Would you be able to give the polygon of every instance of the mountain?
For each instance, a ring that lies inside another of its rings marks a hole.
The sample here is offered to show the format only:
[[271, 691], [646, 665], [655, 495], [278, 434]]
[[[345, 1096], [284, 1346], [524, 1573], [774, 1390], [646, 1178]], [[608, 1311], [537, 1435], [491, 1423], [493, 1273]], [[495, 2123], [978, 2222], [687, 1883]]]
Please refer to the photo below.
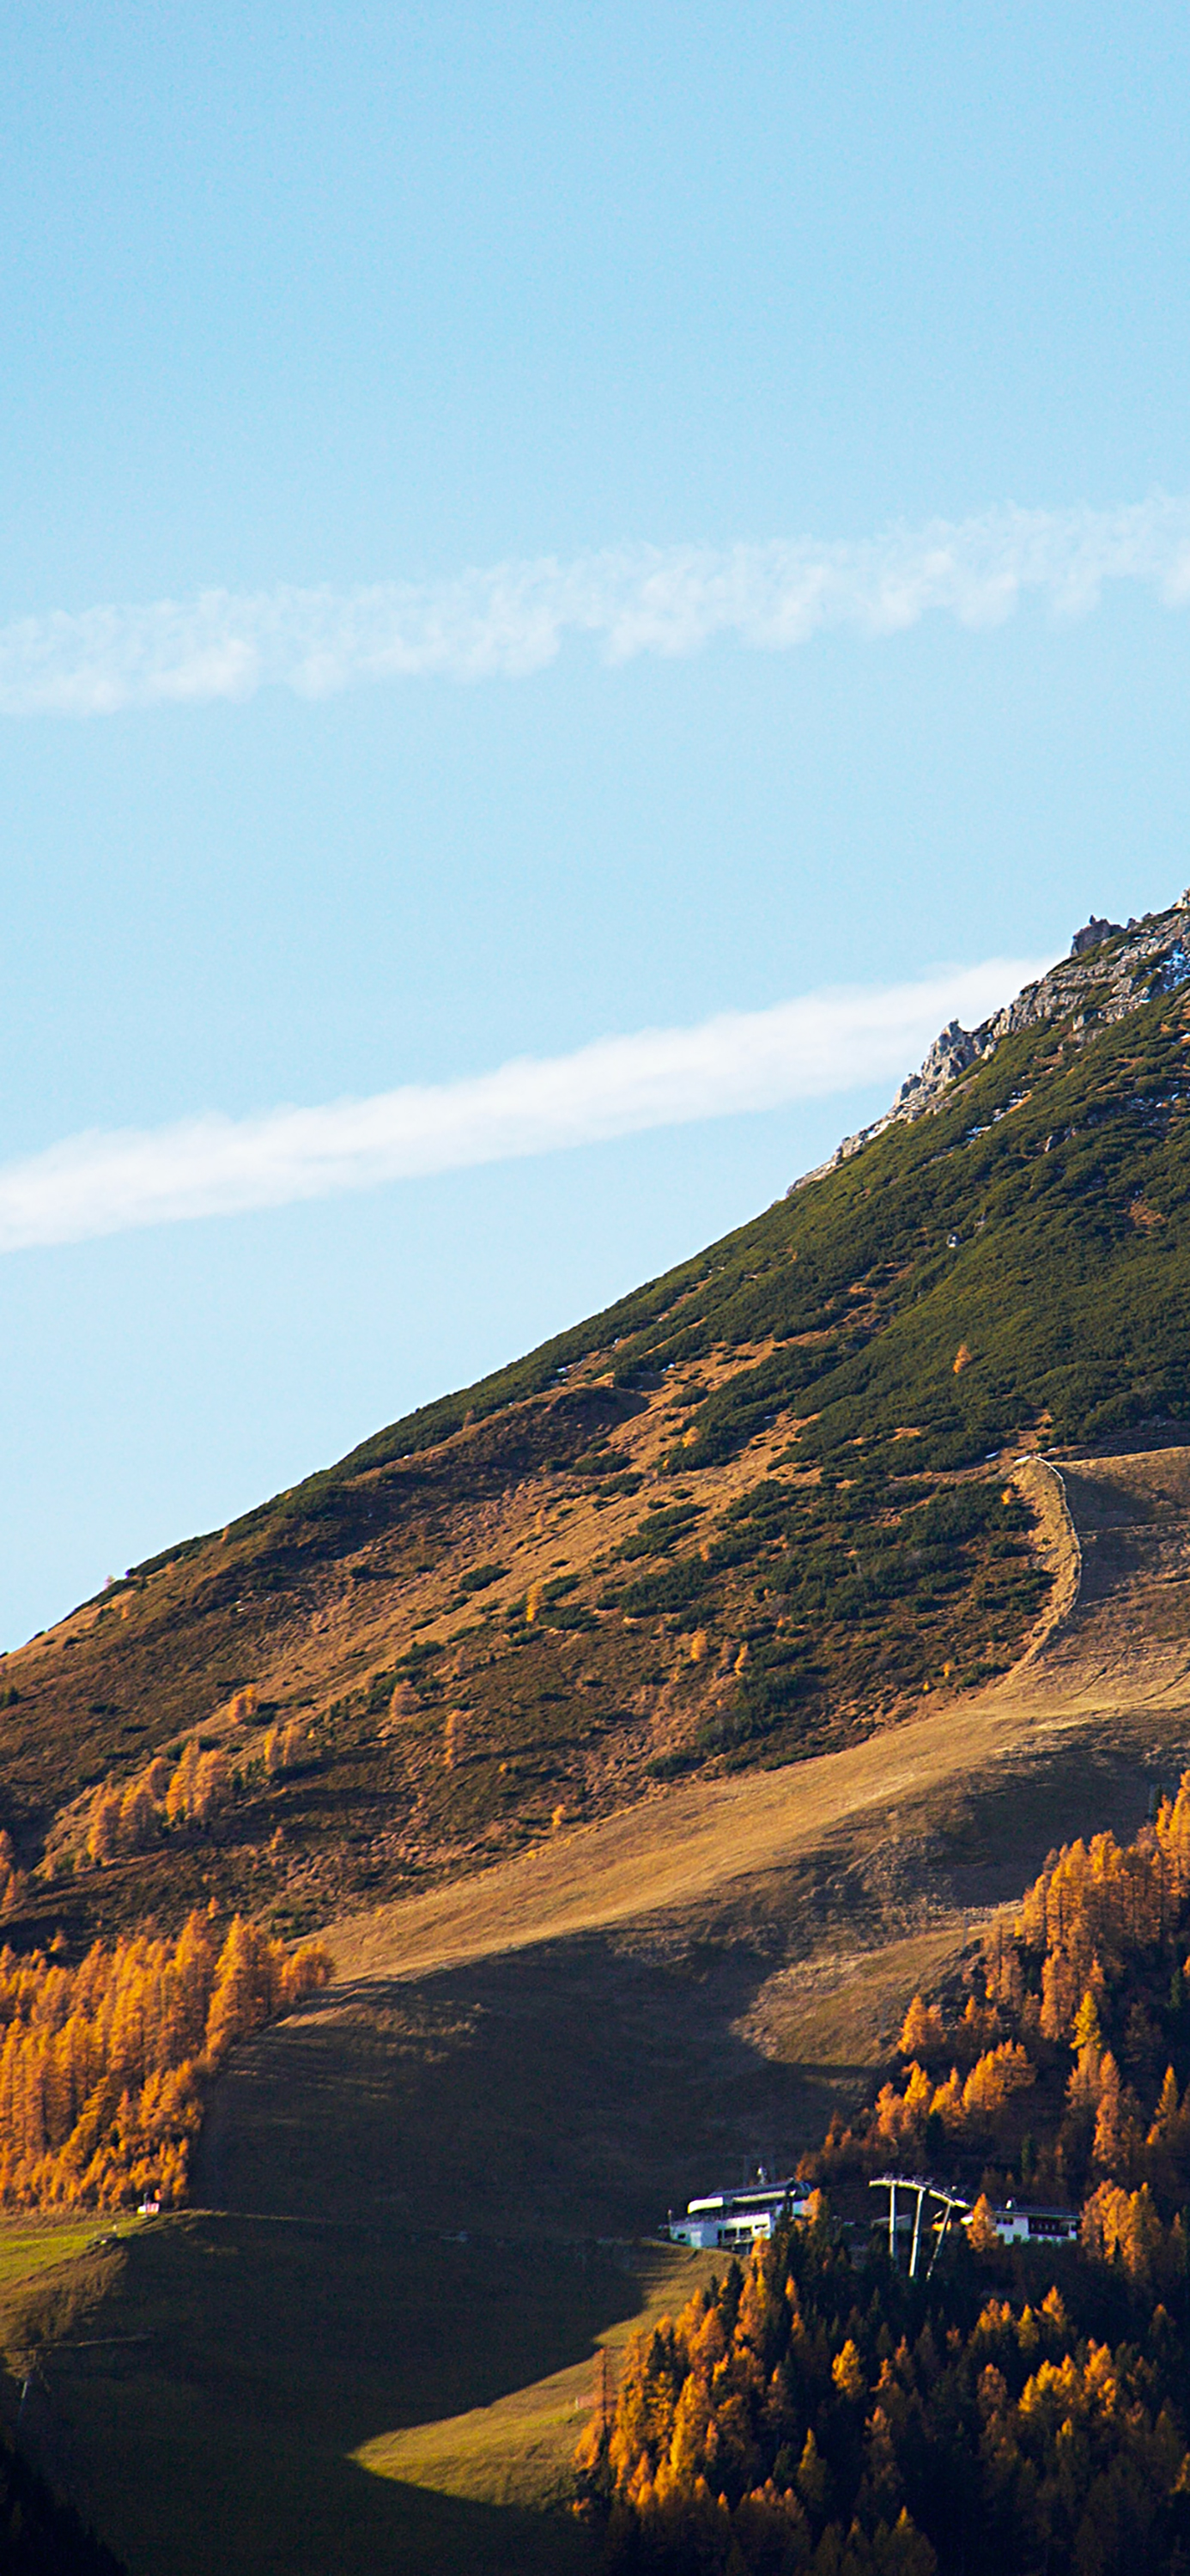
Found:
[[[195, 2144], [191, 2205], [146, 2224], [6, 2220], [0, 2353], [36, 2355], [44, 2456], [135, 2576], [436, 2570], [594, 2576], [599, 2552], [571, 2513], [575, 2432], [607, 2420], [630, 2326], [652, 2341], [723, 2259], [656, 2242], [660, 2214], [769, 2160], [782, 2173], [880, 2093], [914, 1992], [962, 1999], [995, 1907], [1018, 1902], [1051, 1846], [1112, 1827], [1129, 1842], [1190, 1760], [1190, 1391], [1186, 1387], [1186, 907], [1120, 931], [1092, 922], [1068, 959], [982, 1032], [947, 1032], [883, 1126], [738, 1233], [501, 1374], [398, 1423], [302, 1487], [132, 1573], [0, 1667], [4, 1938], [61, 1942], [32, 1979], [60, 2019], [93, 1934], [247, 1901], [277, 1929], [324, 1923], [334, 1981], [230, 2051]], [[1152, 1967], [1144, 1993], [1190, 2069], [1183, 1996]], [[1112, 2001], [1128, 2066], [1156, 2044], [1121, 1990]], [[32, 2034], [15, 2123], [56, 2061]]]
[[1011, 1667], [1044, 1626], [1056, 1561], [1044, 1475], [1018, 1459], [1174, 1441], [1190, 1415], [1190, 901], [1122, 929], [1094, 920], [1064, 962], [978, 1031], [946, 1030], [888, 1115], [748, 1225], [517, 1363], [386, 1428], [338, 1463], [231, 1524], [144, 1564], [0, 1664], [0, 1816], [12, 1844], [7, 1918], [17, 1943], [61, 1925], [70, 1944], [116, 1924], [175, 1921], [197, 1898], [250, 1905], [281, 1931], [307, 1926], [532, 1847], [640, 1799], [663, 1801], [673, 1779], [802, 1761], [898, 1724], [937, 1694], [956, 1703]]

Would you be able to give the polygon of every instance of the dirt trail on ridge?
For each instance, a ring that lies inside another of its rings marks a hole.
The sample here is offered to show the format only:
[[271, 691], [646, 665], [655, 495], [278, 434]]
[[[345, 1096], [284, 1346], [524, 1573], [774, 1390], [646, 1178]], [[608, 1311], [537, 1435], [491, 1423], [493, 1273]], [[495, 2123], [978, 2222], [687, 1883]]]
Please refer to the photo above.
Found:
[[1190, 1726], [1190, 1449], [1090, 1460], [1021, 1463], [1015, 1473], [1042, 1515], [1041, 1544], [1056, 1577], [1051, 1602], [1024, 1659], [998, 1685], [950, 1700], [931, 1695], [920, 1714], [844, 1750], [776, 1770], [679, 1785], [477, 1876], [345, 1921], [329, 1936], [342, 1976], [425, 1975], [478, 1958], [640, 1920], [715, 1898], [743, 1883], [789, 1867], [829, 1841], [865, 1831], [949, 1786], [985, 1796], [1023, 1756], [1033, 1774], [1049, 1759], [1064, 1769], [1072, 1748], [1118, 1734], [1121, 1754], [1136, 1755], [1143, 1735], [1157, 1748], [1180, 1750], [1182, 1725]]

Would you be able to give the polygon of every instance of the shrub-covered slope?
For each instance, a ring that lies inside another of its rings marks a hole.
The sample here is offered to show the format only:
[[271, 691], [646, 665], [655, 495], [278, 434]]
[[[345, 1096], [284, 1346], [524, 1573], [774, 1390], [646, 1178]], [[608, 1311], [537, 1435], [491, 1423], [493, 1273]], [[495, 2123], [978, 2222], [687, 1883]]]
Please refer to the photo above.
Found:
[[1045, 1598], [1027, 1507], [1008, 1464], [1021, 1445], [1059, 1450], [1190, 1417], [1190, 1241], [1187, 1224], [1190, 1004], [1180, 908], [1091, 950], [1014, 1007], [1007, 1033], [938, 1092], [928, 1115], [904, 1118], [724, 1241], [505, 1371], [413, 1415], [239, 1523], [147, 1564], [0, 1667], [0, 1815], [16, 1847], [9, 1919], [95, 1929], [147, 1914], [172, 1921], [204, 1893], [266, 1911], [281, 1930], [545, 1833], [696, 1765], [790, 1760], [894, 1717], [928, 1688], [969, 1688], [1015, 1659]]

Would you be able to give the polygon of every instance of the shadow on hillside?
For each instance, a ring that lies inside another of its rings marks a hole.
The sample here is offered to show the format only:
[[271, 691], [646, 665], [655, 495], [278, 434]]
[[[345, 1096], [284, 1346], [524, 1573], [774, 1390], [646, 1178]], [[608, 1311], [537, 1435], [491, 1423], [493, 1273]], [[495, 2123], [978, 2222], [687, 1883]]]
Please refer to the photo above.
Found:
[[[379, 2436], [461, 2415], [588, 2359], [596, 2336], [638, 2312], [649, 2255], [632, 2243], [695, 2191], [738, 2178], [760, 2158], [786, 2170], [870, 2081], [870, 2068], [780, 2061], [745, 2035], [765, 1986], [835, 1918], [851, 1943], [894, 1933], [899, 1911], [932, 1883], [1015, 1856], [1014, 1895], [1071, 1822], [1103, 1823], [1105, 1804], [1133, 1811], [1145, 1788], [1138, 1755], [1105, 1751], [1099, 1770], [1085, 1743], [1031, 1771], [1020, 1764], [947, 1803], [881, 1820], [867, 1843], [850, 1829], [798, 1873], [773, 1872], [677, 1916], [535, 1946], [407, 1981], [394, 1977], [337, 1988], [237, 2052], [218, 2085], [193, 2176], [200, 2209], [136, 2237], [98, 2334], [139, 2339], [52, 2359], [53, 2394], [83, 2467], [82, 2502], [137, 2576], [358, 2576], [558, 2572], [586, 2563], [581, 2531], [518, 2508], [533, 2497], [513, 2480], [508, 2507], [453, 2499], [368, 2473], [351, 2456]], [[827, 1960], [822, 2056], [858, 2054], [840, 2021]]]
[[790, 2064], [756, 2046], [748, 2027], [759, 1994], [776, 1972], [819, 1948], [843, 1953], [929, 1931], [946, 1921], [930, 1904], [979, 1906], [1017, 1900], [1055, 1843], [1110, 1826], [1127, 1838], [1143, 1819], [1164, 1758], [1151, 1746], [1087, 1736], [955, 1781], [858, 1832], [853, 1824], [827, 1839], [801, 1868], [767, 1873], [679, 1916], [534, 1945], [424, 1977], [363, 1980], [339, 1988], [237, 2053], [217, 2089], [195, 2167], [195, 2196], [209, 2206], [452, 2232], [462, 2229], [511, 2241], [632, 2237], [652, 2230], [693, 2192], [738, 2179], [759, 2160], [786, 2172], [869, 2080], [867, 2068], [848, 2063]]
[[775, 1958], [748, 1941], [705, 1938], [668, 1959], [650, 1942], [592, 1935], [499, 1957], [419, 1980], [358, 1982], [238, 2053], [220, 2085], [195, 2173], [196, 2194], [209, 2206], [343, 2217], [522, 2239], [632, 2236], [655, 2229], [669, 2207], [716, 2180], [739, 2179], [759, 2158], [784, 2168], [820, 2136], [840, 2091], [841, 2070], [796, 2072], [766, 2057], [732, 2030]]
[[332, 2576], [438, 2576], [438, 2572], [568, 2571], [589, 2563], [580, 2531], [531, 2511], [439, 2495], [369, 2472], [350, 2456], [361, 2443], [400, 2425], [467, 2410], [590, 2355], [597, 2332], [637, 2311], [641, 2296], [631, 2259], [546, 2248], [537, 2259], [483, 2242], [468, 2246], [336, 2223], [194, 2213], [147, 2230], [129, 2245], [123, 2273], [86, 2336], [45, 2354], [37, 2434], [47, 2460], [69, 2456], [71, 2490], [135, 2576]]
[[[397, 2482], [378, 2481], [359, 2468], [349, 2467], [341, 2508], [341, 2528], [356, 2528], [385, 2519], [389, 2549], [396, 2543], [398, 2556], [363, 2556], [358, 2565], [374, 2576], [389, 2567], [406, 2576], [482, 2576], [590, 2576], [599, 2563], [597, 2546], [579, 2527], [564, 2518], [443, 2495]], [[334, 2560], [335, 2576], [354, 2576], [355, 2559]], [[373, 2492], [363, 2501], [358, 2494], [359, 2483], [386, 2491], [379, 2500]]]
[[1157, 1747], [1086, 1734], [1064, 1749], [1047, 1748], [1034, 1760], [1025, 1753], [999, 1767], [988, 1781], [944, 1793], [933, 1801], [933, 1827], [940, 1843], [938, 1877], [952, 1903], [965, 1908], [1016, 1903], [1043, 1866], [1050, 1848], [1111, 1829], [1121, 1841], [1130, 1840], [1147, 1817], [1154, 1791], [1176, 1777], [1178, 1765]]
[[85, 2505], [136, 2576], [358, 2575], [567, 2570], [588, 2563], [583, 2534], [568, 2522], [444, 2497], [366, 2472], [350, 2455], [380, 2434], [461, 2415], [590, 2357], [597, 2335], [638, 2312], [652, 2256], [629, 2241], [700, 2185], [736, 2175], [759, 2155], [785, 2162], [821, 2132], [843, 2077], [778, 2066], [730, 2030], [765, 1971], [757, 1947], [704, 1940], [665, 1960], [647, 1942], [587, 1937], [406, 1984], [395, 1980], [340, 1990], [238, 2053], [221, 2082], [194, 2180], [202, 2208], [135, 2237], [99, 2334], [142, 2339], [54, 2357], [51, 2388], [80, 2458]]

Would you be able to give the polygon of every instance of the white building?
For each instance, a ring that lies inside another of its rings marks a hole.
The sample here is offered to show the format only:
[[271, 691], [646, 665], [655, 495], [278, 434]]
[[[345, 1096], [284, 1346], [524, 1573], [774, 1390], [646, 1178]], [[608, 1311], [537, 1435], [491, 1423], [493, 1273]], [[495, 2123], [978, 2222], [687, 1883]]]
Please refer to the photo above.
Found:
[[782, 2220], [803, 2213], [812, 2187], [791, 2179], [770, 2184], [762, 2170], [755, 2183], [689, 2201], [685, 2216], [676, 2218], [670, 2211], [664, 2231], [672, 2241], [696, 2248], [748, 2249], [757, 2238], [769, 2239]]
[[[1074, 2241], [1079, 2237], [1080, 2213], [1064, 2209], [1021, 2206], [1010, 2200], [1004, 2207], [992, 2207], [991, 2216], [998, 2236], [1003, 2243], [1039, 2242], [1049, 2244]], [[960, 2223], [969, 2227], [973, 2213], [968, 2213]]]

